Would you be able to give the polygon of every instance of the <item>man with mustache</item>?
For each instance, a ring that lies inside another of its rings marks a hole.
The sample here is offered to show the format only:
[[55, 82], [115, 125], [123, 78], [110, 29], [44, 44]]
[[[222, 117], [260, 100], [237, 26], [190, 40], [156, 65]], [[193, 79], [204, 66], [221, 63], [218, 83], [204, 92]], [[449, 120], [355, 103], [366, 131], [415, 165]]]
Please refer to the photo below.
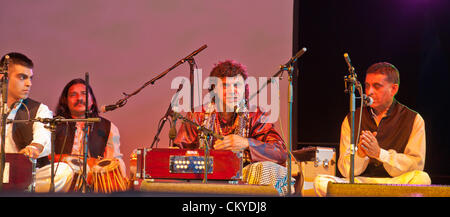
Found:
[[[399, 71], [394, 65], [386, 62], [379, 62], [369, 67], [366, 73], [365, 86], [365, 93], [374, 100], [370, 107], [363, 107], [361, 129], [358, 129], [361, 107], [355, 111], [355, 137], [360, 132], [354, 164], [355, 183], [402, 184], [432, 184], [427, 172], [423, 172], [425, 160], [426, 145], [424, 120], [418, 113], [403, 105], [395, 99], [400, 84]], [[348, 114], [342, 124], [340, 144], [340, 155], [338, 163], [339, 170], [344, 177], [349, 177], [351, 148], [350, 141], [350, 127]], [[326, 196], [327, 182], [349, 182], [345, 179], [326, 175], [318, 175], [314, 182], [315, 191], [318, 196]]]
[[[97, 123], [93, 123], [88, 134], [88, 158], [96, 158], [117, 159], [119, 162], [120, 171], [124, 177], [126, 176], [125, 169], [125, 165], [122, 159], [123, 155], [120, 150], [120, 136], [118, 128], [110, 121], [104, 118], [99, 116], [99, 111], [96, 99], [91, 86], [88, 86], [89, 98], [89, 111], [90, 117], [97, 117], [102, 120]], [[56, 108], [56, 116], [63, 117], [69, 119], [82, 119], [86, 118], [85, 114], [86, 108], [86, 82], [82, 79], [74, 79], [65, 85]], [[84, 129], [85, 127], [85, 122], [72, 123], [66, 124], [58, 124], [56, 131], [55, 154], [66, 154], [76, 156], [83, 156], [84, 150], [83, 146], [85, 137]]]
[[[12, 120], [26, 120], [38, 118], [53, 118], [52, 113], [47, 106], [28, 97], [31, 89], [34, 73], [33, 69], [34, 65], [33, 61], [23, 54], [15, 52], [12, 52], [2, 57], [0, 62], [2, 67], [8, 61], [8, 84], [7, 105], [9, 113], [7, 119]], [[50, 181], [51, 168], [47, 157], [50, 153], [51, 149], [51, 132], [47, 129], [43, 123], [35, 122], [31, 124], [25, 123], [10, 123], [6, 125], [5, 148], [5, 153], [21, 153], [30, 158], [37, 159], [36, 182], [36, 192], [48, 192], [50, 188]], [[72, 171], [68, 165], [61, 165], [55, 174], [55, 191], [66, 191], [68, 184], [72, 179]], [[9, 61], [5, 58], [9, 55]]]

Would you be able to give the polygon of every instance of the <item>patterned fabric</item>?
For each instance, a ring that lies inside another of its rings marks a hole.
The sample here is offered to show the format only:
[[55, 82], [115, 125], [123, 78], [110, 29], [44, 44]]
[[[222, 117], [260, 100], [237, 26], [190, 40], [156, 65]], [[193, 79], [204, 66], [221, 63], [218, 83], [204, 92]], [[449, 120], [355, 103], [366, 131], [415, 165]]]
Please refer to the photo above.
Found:
[[[249, 148], [244, 152], [249, 154], [249, 161], [253, 163], [243, 168], [243, 181], [249, 184], [272, 185], [277, 189], [280, 195], [287, 195], [287, 170], [284, 166], [287, 158], [287, 151], [283, 140], [274, 127], [273, 123], [266, 123], [267, 118], [267, 114], [258, 109], [254, 112], [245, 113], [246, 121], [239, 121], [242, 116], [240, 112], [235, 114], [234, 119], [229, 125], [222, 126], [220, 118], [213, 105], [209, 104], [202, 112], [187, 113], [187, 118], [198, 124], [219, 134], [224, 136], [232, 134], [244, 134], [244, 137], [248, 138]], [[183, 122], [173, 143], [181, 148], [194, 149], [203, 148], [206, 142], [202, 138], [201, 134], [196, 127], [189, 123]], [[215, 142], [216, 138], [210, 138], [209, 144], [212, 149]], [[294, 189], [293, 183], [290, 188]]]
[[72, 150], [72, 154], [75, 155], [82, 155], [83, 153], [83, 148], [84, 130], [84, 123], [82, 122], [77, 122], [76, 125], [76, 129], [73, 146]]
[[[287, 151], [283, 140], [277, 131], [276, 131], [273, 123], [264, 123], [267, 118], [267, 114], [257, 109], [257, 112], [248, 112], [248, 136], [249, 146], [248, 150], [250, 153], [252, 162], [270, 161], [281, 165], [285, 164], [287, 157]], [[174, 141], [175, 145], [181, 148], [194, 149], [202, 148], [202, 140], [199, 141], [200, 134], [196, 127], [189, 123], [183, 122]], [[187, 118], [200, 125], [212, 130], [216, 133], [224, 136], [233, 133], [234, 130], [220, 129], [220, 124], [216, 112], [210, 113], [204, 111], [202, 112], [187, 113]], [[216, 138], [211, 138], [210, 145], [212, 146], [215, 142]], [[235, 123], [236, 120], [232, 122]]]
[[[263, 162], [257, 162], [249, 165], [243, 168], [243, 181], [248, 184], [261, 185], [273, 185], [278, 192], [280, 196], [284, 196], [288, 194], [287, 172], [287, 168], [272, 162], [265, 161]], [[294, 187], [295, 179], [291, 177], [291, 193], [294, 193], [295, 189]]]

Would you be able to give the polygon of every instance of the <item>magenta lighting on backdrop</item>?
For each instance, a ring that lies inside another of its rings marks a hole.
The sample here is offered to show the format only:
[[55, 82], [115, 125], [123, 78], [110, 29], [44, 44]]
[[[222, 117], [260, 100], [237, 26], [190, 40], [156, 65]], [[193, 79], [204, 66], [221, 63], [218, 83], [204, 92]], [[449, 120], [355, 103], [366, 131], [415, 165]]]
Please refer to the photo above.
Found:
[[[254, 77], [268, 77], [278, 70], [280, 65], [292, 56], [292, 39], [293, 1], [254, 1], [246, 0], [212, 1], [207, 0], [185, 1], [140, 0], [128, 2], [100, 0], [88, 1], [69, 0], [65, 1], [50, 0], [36, 1], [18, 1], [3, 2], [0, 11], [0, 27], [7, 31], [0, 35], [0, 55], [15, 51], [23, 53], [30, 57], [35, 63], [33, 84], [30, 97], [44, 103], [54, 110], [59, 96], [65, 84], [75, 78], [84, 78], [84, 73], [89, 72], [90, 80], [99, 105], [109, 105], [123, 97], [122, 93], [130, 93], [202, 45], [206, 43], [209, 47], [195, 57], [196, 65], [203, 70], [203, 77], [207, 76], [215, 63], [227, 59], [233, 59], [247, 66], [250, 75]], [[130, 98], [125, 106], [101, 115], [113, 122], [119, 128], [120, 134], [121, 150], [128, 169], [130, 155], [135, 148], [149, 147], [157, 131], [158, 122], [164, 114], [176, 89], [171, 89], [171, 81], [178, 76], [189, 77], [189, 64], [182, 64], [153, 85], [147, 87], [134, 97]], [[287, 141], [288, 131], [287, 78], [280, 80], [280, 118], [275, 124]], [[160, 135], [159, 147], [167, 147], [169, 143], [167, 124]]]

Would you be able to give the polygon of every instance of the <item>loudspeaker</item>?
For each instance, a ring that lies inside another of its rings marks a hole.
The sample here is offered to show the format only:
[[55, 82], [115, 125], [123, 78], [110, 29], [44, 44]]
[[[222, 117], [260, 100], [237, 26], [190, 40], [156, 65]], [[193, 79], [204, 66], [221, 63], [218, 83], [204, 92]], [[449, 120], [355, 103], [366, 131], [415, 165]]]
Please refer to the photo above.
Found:
[[327, 189], [327, 196], [330, 197], [450, 197], [450, 186], [440, 185], [420, 185], [390, 184], [363, 184], [335, 183], [329, 182]]
[[219, 195], [223, 195], [234, 196], [238, 195], [247, 196], [279, 196], [278, 192], [273, 186], [269, 185], [259, 185], [237, 184], [222, 184], [210, 183], [206, 184], [202, 183], [176, 183], [154, 182], [150, 180], [143, 180], [140, 184], [139, 191], [146, 192], [151, 192], [157, 194], [177, 194], [200, 195], [210, 196]]

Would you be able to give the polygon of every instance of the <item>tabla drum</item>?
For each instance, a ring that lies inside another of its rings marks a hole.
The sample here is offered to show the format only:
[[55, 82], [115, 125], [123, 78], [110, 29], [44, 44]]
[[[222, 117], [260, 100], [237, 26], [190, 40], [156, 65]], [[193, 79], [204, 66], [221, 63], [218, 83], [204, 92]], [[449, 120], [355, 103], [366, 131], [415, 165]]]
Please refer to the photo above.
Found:
[[[55, 166], [57, 169], [59, 162], [63, 162], [69, 165], [73, 171], [74, 173], [73, 179], [70, 187], [68, 191], [71, 192], [80, 192], [82, 191], [83, 183], [82, 172], [83, 174], [83, 156], [76, 155], [60, 154], [59, 155], [55, 155]], [[95, 158], [88, 158], [87, 161], [87, 166], [86, 170], [87, 178], [87, 186], [91, 185], [91, 181], [92, 177], [90, 170], [91, 167], [96, 164], [97, 159]]]
[[100, 193], [109, 193], [121, 191], [126, 191], [128, 188], [128, 183], [127, 178], [123, 176], [120, 171], [119, 162], [117, 159], [104, 159], [97, 162], [91, 169], [92, 179], [91, 179], [93, 190], [93, 192]]
[[[83, 159], [77, 156], [74, 156], [68, 155], [63, 157], [61, 161], [66, 163], [73, 169], [74, 173], [74, 177], [71, 185], [69, 189], [70, 192], [80, 192], [82, 187], [83, 182], [82, 175], [83, 163]], [[90, 174], [90, 169], [88, 165], [86, 169], [86, 174]]]

